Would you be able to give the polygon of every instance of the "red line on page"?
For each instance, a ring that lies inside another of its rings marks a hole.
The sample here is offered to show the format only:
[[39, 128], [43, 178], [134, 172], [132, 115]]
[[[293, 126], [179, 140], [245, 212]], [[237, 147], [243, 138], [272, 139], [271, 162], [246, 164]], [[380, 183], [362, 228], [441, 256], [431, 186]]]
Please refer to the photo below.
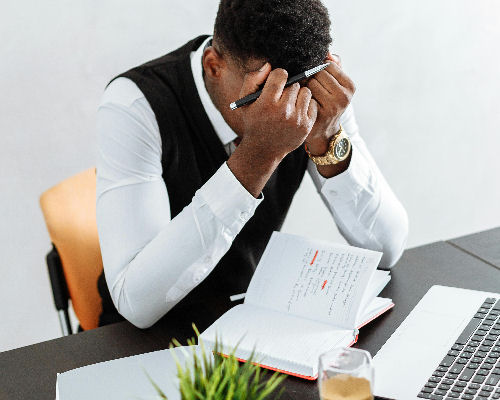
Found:
[[325, 280], [322, 285], [321, 290], [323, 290], [326, 285], [327, 281], [328, 280]]
[[317, 256], [318, 252], [318, 250], [316, 250], [315, 254], [311, 262], [310, 261], [310, 265], [314, 265], [313, 264]]

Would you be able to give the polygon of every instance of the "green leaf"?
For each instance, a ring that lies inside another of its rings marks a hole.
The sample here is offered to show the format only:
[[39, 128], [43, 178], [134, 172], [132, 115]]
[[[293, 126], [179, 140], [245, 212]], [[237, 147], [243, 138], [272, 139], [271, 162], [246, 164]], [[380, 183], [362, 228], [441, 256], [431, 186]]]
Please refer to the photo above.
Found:
[[160, 388], [153, 380], [148, 373], [144, 370], [144, 372], [157, 393], [160, 397], [161, 399], [168, 400], [166, 396], [162, 390]]
[[[230, 351], [227, 357], [221, 356], [224, 346], [217, 334], [213, 351], [213, 355], [207, 352], [203, 342], [199, 337], [199, 331], [193, 323], [193, 329], [198, 339], [201, 356], [196, 352], [195, 346], [196, 342], [195, 338], [191, 338], [187, 342], [191, 347], [191, 353], [182, 348], [183, 353], [186, 358], [184, 366], [173, 351], [172, 353], [176, 362], [178, 382], [182, 400], [233, 400], [263, 400], [272, 395], [280, 396], [284, 389], [281, 385], [286, 376], [277, 372], [265, 381], [266, 373], [260, 366], [254, 365], [256, 350], [254, 350], [246, 363], [240, 363], [234, 355], [240, 342]], [[148, 377], [162, 399], [167, 399], [159, 387]], [[182, 345], [174, 338], [171, 342], [177, 347]]]

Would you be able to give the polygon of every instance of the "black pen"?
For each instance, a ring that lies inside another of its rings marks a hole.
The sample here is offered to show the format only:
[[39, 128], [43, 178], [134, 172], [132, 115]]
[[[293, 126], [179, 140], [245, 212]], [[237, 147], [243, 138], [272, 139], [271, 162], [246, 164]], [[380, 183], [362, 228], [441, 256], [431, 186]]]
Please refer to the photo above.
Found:
[[[284, 87], [287, 87], [293, 84], [311, 76], [319, 72], [327, 67], [331, 63], [325, 63], [294, 76], [292, 78], [288, 79]], [[234, 110], [238, 108], [249, 104], [255, 101], [262, 94], [262, 89], [256, 92], [246, 96], [236, 101], [231, 103], [230, 106], [231, 110]]]

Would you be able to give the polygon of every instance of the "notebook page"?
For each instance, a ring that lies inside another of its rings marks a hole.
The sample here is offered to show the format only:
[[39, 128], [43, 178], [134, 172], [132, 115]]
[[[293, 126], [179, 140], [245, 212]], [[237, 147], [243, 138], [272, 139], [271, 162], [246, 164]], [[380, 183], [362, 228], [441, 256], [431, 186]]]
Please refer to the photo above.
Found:
[[363, 296], [358, 314], [363, 314], [368, 306], [373, 300], [383, 289], [391, 279], [389, 271], [375, 270], [371, 280]]
[[375, 297], [358, 316], [356, 323], [357, 329], [363, 326], [382, 313], [386, 311], [394, 306], [394, 304], [390, 298]]
[[200, 335], [201, 340], [208, 344], [214, 343], [216, 334], [224, 346], [225, 354], [230, 353], [238, 343], [238, 348], [235, 355], [245, 361], [255, 348], [256, 354], [256, 361], [267, 366], [305, 375], [314, 376], [320, 354], [337, 346], [346, 345], [353, 340], [353, 332], [349, 330], [339, 330], [329, 325], [246, 304], [241, 304], [231, 309], [223, 315], [211, 326]]
[[260, 261], [247, 291], [245, 302], [266, 308], [323, 322], [346, 329], [354, 329], [356, 317], [363, 295], [381, 257], [381, 253], [345, 245], [335, 244], [329, 242], [309, 239], [289, 234], [274, 232]]

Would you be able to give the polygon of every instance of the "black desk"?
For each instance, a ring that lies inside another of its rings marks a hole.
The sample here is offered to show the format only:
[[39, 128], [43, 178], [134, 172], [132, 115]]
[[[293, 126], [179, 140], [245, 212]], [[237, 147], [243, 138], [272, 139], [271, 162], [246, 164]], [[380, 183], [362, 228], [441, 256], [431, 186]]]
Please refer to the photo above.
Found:
[[[179, 332], [172, 328], [158, 325], [146, 330], [139, 330], [127, 322], [123, 322], [82, 333], [0, 353], [0, 400], [9, 399], [55, 399], [56, 373], [65, 371], [89, 364], [166, 348], [172, 337], [183, 338], [192, 336], [192, 332]], [[393, 309], [368, 325], [361, 329], [358, 342], [356, 346], [368, 350], [374, 355], [411, 310], [433, 284], [437, 284], [497, 292], [499, 288], [500, 272], [490, 264], [449, 243], [439, 242], [407, 250], [392, 272], [392, 280], [380, 295], [392, 298], [396, 305]], [[290, 377], [286, 381], [286, 392], [282, 399], [318, 399], [316, 383]]]
[[490, 230], [473, 234], [450, 240], [447, 242], [479, 258], [495, 267], [500, 269], [500, 228], [495, 228]]

